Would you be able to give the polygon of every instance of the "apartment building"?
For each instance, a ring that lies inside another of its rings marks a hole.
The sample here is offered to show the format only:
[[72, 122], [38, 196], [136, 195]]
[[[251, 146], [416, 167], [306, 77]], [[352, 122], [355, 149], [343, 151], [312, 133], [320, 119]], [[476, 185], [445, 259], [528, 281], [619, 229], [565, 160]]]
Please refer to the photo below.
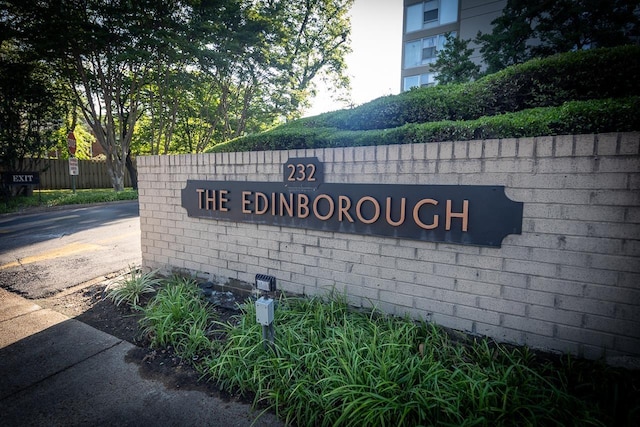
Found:
[[[507, 0], [430, 0], [426, 1], [410, 0], [404, 0], [403, 48], [401, 74], [401, 89], [405, 91], [417, 86], [426, 86], [435, 84], [435, 74], [431, 69], [431, 65], [436, 61], [439, 50], [443, 48], [446, 33], [450, 33], [462, 39], [474, 39], [479, 31], [484, 33], [491, 32], [491, 22], [500, 15], [506, 4]], [[476, 44], [471, 42], [469, 46], [475, 49], [471, 58], [474, 62], [482, 65], [482, 58]]]

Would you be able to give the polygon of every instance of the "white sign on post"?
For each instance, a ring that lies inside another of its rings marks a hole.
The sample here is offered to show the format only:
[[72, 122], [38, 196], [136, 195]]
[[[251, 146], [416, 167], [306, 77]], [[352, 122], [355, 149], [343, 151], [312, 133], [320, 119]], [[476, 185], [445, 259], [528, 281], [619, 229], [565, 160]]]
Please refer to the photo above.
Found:
[[71, 176], [75, 176], [79, 175], [79, 172], [78, 159], [74, 157], [70, 157], [69, 160], [69, 172]]

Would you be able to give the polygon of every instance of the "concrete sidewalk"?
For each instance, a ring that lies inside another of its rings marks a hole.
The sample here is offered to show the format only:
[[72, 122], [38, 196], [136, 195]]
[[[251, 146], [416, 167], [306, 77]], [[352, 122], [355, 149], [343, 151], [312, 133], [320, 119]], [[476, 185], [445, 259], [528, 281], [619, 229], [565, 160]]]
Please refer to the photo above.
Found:
[[213, 397], [201, 391], [185, 391], [169, 390], [160, 382], [141, 378], [136, 364], [126, 362], [125, 357], [133, 345], [54, 311], [42, 308], [32, 302], [0, 288], [0, 423], [4, 426], [248, 426], [280, 426], [284, 424], [268, 413], [261, 416], [246, 405]]

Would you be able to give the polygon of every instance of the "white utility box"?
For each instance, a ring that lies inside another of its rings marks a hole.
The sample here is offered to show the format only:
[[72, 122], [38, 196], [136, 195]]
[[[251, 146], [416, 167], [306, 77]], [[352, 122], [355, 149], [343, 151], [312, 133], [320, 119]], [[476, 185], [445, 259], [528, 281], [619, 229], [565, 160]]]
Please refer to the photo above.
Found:
[[272, 299], [268, 299], [261, 296], [256, 302], [256, 319], [258, 323], [264, 326], [267, 326], [273, 323], [274, 317], [274, 309], [275, 301]]

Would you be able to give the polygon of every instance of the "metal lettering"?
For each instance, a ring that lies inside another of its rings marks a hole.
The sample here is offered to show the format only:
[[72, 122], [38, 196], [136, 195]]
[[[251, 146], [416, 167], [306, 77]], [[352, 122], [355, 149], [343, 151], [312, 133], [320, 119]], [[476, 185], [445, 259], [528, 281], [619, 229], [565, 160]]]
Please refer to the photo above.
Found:
[[433, 216], [433, 223], [429, 225], [423, 223], [419, 216], [419, 211], [422, 206], [426, 204], [430, 204], [436, 206], [438, 205], [438, 201], [431, 199], [422, 199], [414, 206], [413, 213], [413, 219], [416, 224], [421, 228], [428, 230], [432, 230], [438, 228], [439, 218], [437, 214]]
[[[380, 206], [377, 200], [370, 196], [365, 196], [360, 199], [356, 205], [356, 216], [362, 223], [369, 224], [375, 223], [378, 219], [380, 215]], [[367, 201], [372, 203], [375, 209], [375, 213], [371, 219], [365, 219], [362, 215], [362, 205]]]
[[309, 198], [306, 194], [302, 193], [299, 193], [298, 195], [297, 202], [298, 200], [297, 217], [300, 218], [306, 218], [308, 217], [310, 212], [308, 206], [309, 202]]
[[401, 198], [400, 217], [399, 221], [393, 221], [391, 217], [392, 206], [391, 205], [392, 201], [392, 197], [387, 197], [386, 202], [386, 220], [388, 224], [395, 227], [399, 226], [403, 224], [405, 220], [406, 210], [406, 198]]
[[469, 201], [464, 199], [463, 204], [463, 213], [453, 213], [451, 210], [452, 201], [447, 199], [446, 208], [446, 213], [445, 228], [447, 231], [451, 229], [451, 218], [462, 218], [462, 231], [467, 232], [468, 226], [468, 215]]
[[[335, 209], [335, 205], [333, 199], [329, 196], [325, 194], [320, 194], [314, 199], [313, 206], [314, 215], [319, 219], [325, 221], [332, 217]], [[329, 203], [329, 210], [326, 215], [322, 215], [319, 213], [318, 206], [320, 200], [327, 200]]]

